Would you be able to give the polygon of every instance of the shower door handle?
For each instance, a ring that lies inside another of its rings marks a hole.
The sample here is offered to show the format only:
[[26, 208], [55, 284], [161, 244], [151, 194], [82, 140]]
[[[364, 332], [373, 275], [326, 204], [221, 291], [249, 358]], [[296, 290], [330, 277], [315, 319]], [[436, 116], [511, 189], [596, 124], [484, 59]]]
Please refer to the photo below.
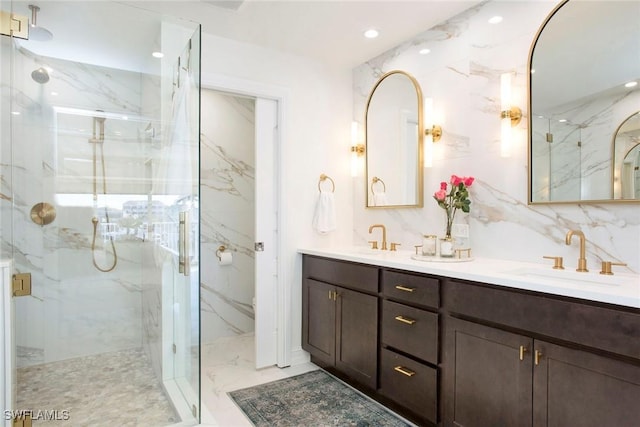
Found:
[[186, 276], [190, 276], [190, 232], [189, 234], [190, 229], [189, 212], [179, 212], [179, 236], [178, 240], [179, 272]]

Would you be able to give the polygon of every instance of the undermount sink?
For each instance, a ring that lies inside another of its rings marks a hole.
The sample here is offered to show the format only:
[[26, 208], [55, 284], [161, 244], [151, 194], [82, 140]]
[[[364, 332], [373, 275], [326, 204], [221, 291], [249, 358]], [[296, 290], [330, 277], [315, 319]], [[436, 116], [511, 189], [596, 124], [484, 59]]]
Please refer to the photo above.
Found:
[[598, 270], [586, 272], [578, 272], [573, 270], [567, 269], [562, 270], [549, 268], [519, 268], [514, 270], [506, 271], [504, 273], [510, 275], [517, 276], [534, 280], [543, 280], [555, 283], [563, 282], [578, 285], [618, 286], [633, 285], [638, 285], [640, 278], [635, 275], [620, 274], [608, 275], [599, 274]]
[[352, 249], [350, 252], [353, 252], [354, 254], [361, 255], [379, 255], [389, 252], [378, 249], [372, 249], [368, 247], [357, 247]]

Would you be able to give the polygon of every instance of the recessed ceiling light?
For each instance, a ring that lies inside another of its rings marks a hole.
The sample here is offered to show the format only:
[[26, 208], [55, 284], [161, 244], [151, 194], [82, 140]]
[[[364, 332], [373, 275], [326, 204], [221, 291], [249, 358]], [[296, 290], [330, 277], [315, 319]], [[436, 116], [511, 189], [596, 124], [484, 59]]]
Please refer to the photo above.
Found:
[[157, 51], [153, 52], [152, 51], [152, 56], [156, 58], [161, 58], [165, 55], [161, 52]]
[[370, 29], [364, 32], [364, 34], [365, 37], [370, 39], [378, 37], [379, 33], [377, 30], [373, 29]]
[[13, 115], [17, 115], [15, 116], [22, 114], [18, 111], [12, 111], [11, 114]]
[[419, 54], [424, 55], [429, 54], [431, 52], [430, 49], [426, 48], [419, 50]]
[[503, 17], [499, 16], [493, 16], [487, 21], [491, 24], [497, 24], [503, 21]]
[[563, 123], [567, 122], [567, 119], [559, 119], [558, 121], [561, 123]]
[[629, 88], [637, 86], [637, 81], [631, 81], [633, 82], [629, 82], [625, 84], [625, 87]]
[[56, 96], [59, 94], [57, 92], [53, 91], [50, 93], [52, 96]]

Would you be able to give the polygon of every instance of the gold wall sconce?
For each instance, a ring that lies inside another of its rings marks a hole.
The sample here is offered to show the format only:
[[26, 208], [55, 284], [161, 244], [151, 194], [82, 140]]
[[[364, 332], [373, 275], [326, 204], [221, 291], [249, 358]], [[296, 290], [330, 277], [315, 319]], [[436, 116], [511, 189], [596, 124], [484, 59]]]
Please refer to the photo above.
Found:
[[433, 167], [433, 144], [441, 139], [442, 135], [442, 127], [434, 124], [434, 117], [433, 98], [425, 98], [424, 107], [424, 123], [425, 131], [424, 129], [425, 136], [423, 141], [424, 163], [424, 167], [429, 168]]
[[351, 155], [351, 176], [355, 178], [358, 174], [359, 166], [359, 158], [363, 157], [365, 153], [365, 145], [359, 142], [359, 126], [357, 121], [353, 121], [351, 127], [351, 143], [350, 147]]
[[500, 153], [501, 157], [510, 157], [511, 153], [512, 137], [512, 128], [518, 125], [522, 118], [522, 112], [520, 108], [512, 105], [511, 77], [511, 73], [503, 73], [500, 78], [501, 98], [501, 138]]

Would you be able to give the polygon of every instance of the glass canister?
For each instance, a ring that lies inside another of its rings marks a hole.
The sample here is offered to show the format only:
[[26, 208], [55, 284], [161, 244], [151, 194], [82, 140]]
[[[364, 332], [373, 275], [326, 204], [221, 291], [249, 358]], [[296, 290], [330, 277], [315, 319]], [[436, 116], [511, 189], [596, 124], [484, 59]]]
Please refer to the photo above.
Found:
[[454, 253], [454, 249], [453, 240], [451, 237], [440, 238], [440, 256], [445, 258], [449, 258], [453, 257]]
[[423, 235], [422, 256], [436, 256], [436, 252], [437, 236], [435, 235]]

